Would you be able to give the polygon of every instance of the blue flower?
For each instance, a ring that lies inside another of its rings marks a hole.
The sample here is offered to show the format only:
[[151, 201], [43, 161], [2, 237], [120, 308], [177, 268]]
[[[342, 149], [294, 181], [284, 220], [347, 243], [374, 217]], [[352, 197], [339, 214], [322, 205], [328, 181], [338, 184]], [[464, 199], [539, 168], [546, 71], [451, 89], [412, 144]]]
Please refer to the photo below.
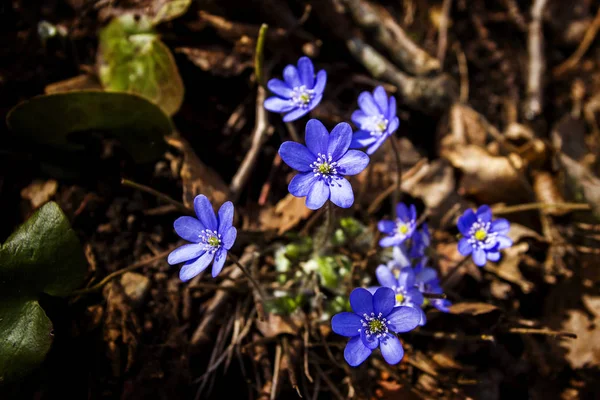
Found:
[[191, 279], [207, 268], [213, 261], [212, 276], [216, 277], [222, 270], [227, 256], [227, 252], [234, 244], [237, 234], [236, 228], [232, 226], [234, 211], [234, 205], [229, 201], [224, 203], [219, 210], [217, 218], [210, 202], [206, 196], [198, 195], [194, 200], [194, 208], [198, 218], [183, 216], [174, 221], [174, 229], [180, 237], [192, 243], [183, 245], [170, 253], [168, 257], [168, 263], [172, 265], [185, 262], [180, 272], [180, 279], [185, 282]]
[[404, 353], [402, 345], [397, 337], [390, 332], [399, 333], [410, 331], [417, 327], [420, 317], [415, 308], [401, 306], [395, 307], [395, 294], [390, 288], [382, 287], [373, 294], [363, 288], [355, 288], [350, 295], [350, 302], [353, 312], [344, 312], [334, 315], [331, 322], [333, 331], [338, 334], [350, 338], [344, 350], [344, 357], [348, 364], [354, 367], [359, 365], [371, 354], [373, 350], [379, 347], [386, 362], [393, 365], [399, 363], [403, 357]]
[[464, 257], [471, 254], [475, 264], [481, 267], [485, 265], [487, 260], [497, 262], [500, 258], [500, 249], [506, 248], [512, 246], [512, 240], [506, 236], [510, 228], [509, 222], [505, 219], [497, 219], [492, 222], [492, 212], [488, 205], [480, 206], [475, 214], [471, 209], [466, 210], [461, 217], [458, 218], [458, 229], [463, 236], [458, 243], [458, 250]]
[[409, 238], [412, 237], [416, 227], [416, 219], [417, 217], [415, 205], [410, 205], [410, 211], [404, 203], [398, 203], [396, 207], [396, 212], [397, 216], [395, 221], [383, 220], [378, 223], [378, 228], [383, 234], [389, 235], [380, 240], [379, 245], [385, 247], [395, 246], [399, 245]]
[[[443, 294], [443, 291], [436, 270], [430, 267], [426, 267], [424, 263], [420, 262], [414, 267], [415, 277], [415, 283], [418, 289], [423, 293]], [[438, 310], [444, 312], [448, 312], [451, 305], [450, 301], [446, 299], [425, 299], [425, 303], [429, 303]]]
[[431, 239], [427, 224], [423, 222], [421, 229], [415, 231], [412, 237], [412, 242], [409, 254], [412, 258], [418, 259], [426, 256], [425, 252], [431, 243]]
[[351, 148], [357, 148], [368, 147], [367, 154], [371, 155], [382, 145], [384, 141], [396, 131], [399, 125], [399, 120], [396, 114], [396, 99], [392, 96], [388, 98], [386, 93], [382, 86], [377, 86], [372, 95], [368, 92], [361, 93], [358, 98], [358, 103], [361, 110], [356, 110], [352, 115], [351, 120], [361, 129], [355, 133], [352, 141]]
[[420, 320], [419, 325], [424, 325], [426, 321], [426, 316], [421, 308], [424, 302], [424, 298], [421, 292], [416, 286], [415, 273], [411, 267], [407, 267], [400, 269], [391, 269], [384, 265], [380, 265], [376, 270], [376, 276], [380, 285], [392, 289], [395, 295], [396, 306], [406, 306], [414, 308], [419, 312]]
[[314, 118], [307, 122], [305, 133], [306, 146], [290, 141], [283, 143], [279, 150], [279, 154], [285, 163], [300, 172], [291, 181], [288, 188], [290, 193], [297, 197], [306, 197], [306, 205], [309, 209], [316, 210], [323, 206], [328, 199], [338, 206], [344, 208], [349, 208], [354, 203], [354, 196], [350, 182], [342, 176], [347, 175], [356, 175], [366, 168], [369, 162], [369, 158], [364, 152], [356, 150], [348, 150], [352, 135], [352, 129], [348, 123], [340, 123], [334, 127], [330, 135], [322, 123]]
[[315, 77], [313, 64], [308, 57], [301, 57], [298, 61], [297, 68], [293, 65], [286, 66], [283, 71], [284, 81], [277, 79], [272, 79], [267, 82], [267, 88], [276, 95], [265, 100], [264, 107], [269, 111], [281, 113], [288, 113], [283, 117], [283, 121], [288, 122], [293, 121], [305, 115], [317, 106], [322, 98], [327, 79], [327, 75], [325, 70], [320, 70]]

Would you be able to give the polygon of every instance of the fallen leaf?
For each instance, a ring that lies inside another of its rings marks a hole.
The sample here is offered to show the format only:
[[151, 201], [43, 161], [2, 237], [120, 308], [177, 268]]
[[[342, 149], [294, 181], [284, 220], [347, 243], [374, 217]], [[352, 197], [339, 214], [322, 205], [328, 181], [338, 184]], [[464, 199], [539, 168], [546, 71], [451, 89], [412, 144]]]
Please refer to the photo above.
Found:
[[474, 316], [488, 313], [499, 309], [495, 306], [490, 304], [485, 303], [473, 302], [463, 302], [454, 304], [448, 309], [451, 314], [463, 314], [470, 315]]
[[577, 309], [567, 310], [568, 318], [562, 325], [562, 330], [575, 333], [578, 337], [576, 340], [564, 340], [560, 345], [567, 350], [566, 359], [573, 368], [596, 367], [600, 365], [600, 297], [587, 295], [583, 295], [583, 301], [586, 308], [587, 312]]
[[519, 266], [522, 259], [522, 255], [526, 253], [529, 249], [529, 244], [522, 242], [505, 249], [503, 251], [502, 257], [499, 263], [495, 265], [488, 263], [485, 268], [495, 273], [503, 279], [519, 286], [524, 293], [528, 293], [533, 289], [535, 285], [524, 277], [520, 271]]
[[202, 48], [180, 47], [175, 51], [185, 55], [197, 66], [204, 71], [208, 71], [215, 75], [227, 77], [239, 75], [247, 69], [253, 67], [254, 63], [252, 54], [245, 54], [234, 49], [230, 52], [222, 48]]
[[290, 316], [283, 316], [269, 312], [267, 319], [263, 321], [259, 320], [256, 321], [257, 327], [264, 337], [268, 338], [272, 338], [282, 334], [298, 335], [299, 329], [303, 326], [303, 322], [298, 313], [295, 313]]
[[57, 180], [51, 179], [47, 181], [35, 180], [29, 185], [21, 190], [21, 197], [24, 199], [29, 200], [32, 208], [36, 209], [50, 200], [56, 193], [58, 186]]
[[[600, 179], [596, 176], [586, 167], [564, 154], [559, 154], [558, 159], [564, 176], [563, 181], [569, 195], [576, 201], [586, 201], [592, 208], [592, 212], [597, 219], [600, 219]], [[584, 222], [590, 222], [589, 220]]]
[[295, 227], [303, 220], [307, 218], [311, 215], [312, 211], [306, 207], [304, 198], [296, 197], [288, 193], [283, 199], [279, 201], [275, 207], [265, 207], [260, 211], [259, 220], [261, 225], [261, 229], [267, 230], [272, 229], [276, 229], [280, 235]]

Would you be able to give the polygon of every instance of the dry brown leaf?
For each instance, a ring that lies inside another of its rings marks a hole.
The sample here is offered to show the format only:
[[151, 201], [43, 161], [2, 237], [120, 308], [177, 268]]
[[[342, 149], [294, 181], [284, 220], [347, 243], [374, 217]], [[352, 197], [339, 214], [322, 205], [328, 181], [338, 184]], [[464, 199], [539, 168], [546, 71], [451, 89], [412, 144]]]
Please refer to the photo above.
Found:
[[586, 201], [592, 208], [592, 213], [600, 220], [600, 179], [593, 174], [589, 169], [571, 158], [563, 154], [559, 154], [559, 162], [563, 171], [565, 184], [574, 199]]
[[[564, 203], [565, 201], [554, 179], [553, 175], [545, 171], [538, 171], [533, 174], [533, 186], [536, 197], [539, 202], [552, 204], [559, 203]], [[559, 216], [564, 215], [570, 211], [558, 208], [545, 208], [540, 211], [549, 215]]]
[[522, 255], [526, 253], [529, 249], [529, 244], [522, 242], [514, 245], [508, 248], [503, 250], [502, 258], [499, 263], [495, 265], [488, 263], [485, 268], [488, 270], [493, 272], [503, 279], [519, 286], [524, 293], [529, 293], [534, 288], [534, 284], [525, 278], [520, 271], [519, 266], [522, 259]]
[[186, 207], [193, 209], [193, 202], [195, 197], [199, 194], [204, 194], [215, 204], [221, 204], [227, 200], [229, 189], [220, 176], [213, 170], [200, 161], [200, 160], [192, 149], [187, 141], [180, 137], [171, 136], [166, 139], [168, 144], [180, 150], [183, 154], [183, 162], [180, 173], [183, 185], [183, 202]]
[[581, 310], [575, 309], [567, 311], [569, 318], [562, 325], [562, 330], [575, 333], [578, 337], [576, 340], [566, 340], [560, 345], [567, 349], [566, 359], [573, 368], [593, 367], [600, 365], [600, 297], [596, 296], [583, 295], [583, 301], [589, 314]]
[[29, 185], [21, 190], [21, 197], [24, 199], [29, 200], [32, 208], [36, 209], [50, 200], [56, 193], [58, 186], [57, 180], [52, 179], [47, 181], [35, 180]]
[[150, 279], [147, 277], [141, 274], [133, 272], [126, 272], [121, 276], [120, 281], [126, 296], [129, 298], [134, 305], [139, 305], [142, 301], [146, 295], [150, 287]]
[[460, 146], [464, 146], [470, 144], [476, 145], [481, 147], [485, 145], [487, 136], [486, 127], [480, 123], [479, 114], [469, 107], [456, 102], [452, 107], [449, 114], [449, 126], [450, 132], [442, 137], [440, 144], [440, 148], [442, 152]]
[[448, 311], [452, 314], [463, 314], [475, 316], [477, 315], [484, 314], [494, 311], [499, 309], [495, 306], [490, 304], [485, 303], [473, 302], [460, 302], [452, 305]]
[[299, 330], [303, 325], [302, 318], [297, 314], [293, 314], [290, 316], [283, 316], [271, 313], [270, 313], [265, 321], [257, 320], [256, 323], [257, 327], [264, 337], [268, 338], [272, 338], [282, 334], [297, 335]]
[[[222, 76], [233, 76], [238, 75], [248, 68], [253, 67], [253, 54], [243, 51], [237, 49], [241, 46], [236, 45], [232, 52], [222, 48], [202, 48], [180, 47], [175, 51], [186, 55], [190, 61], [204, 71], [208, 71], [215, 75]], [[241, 38], [238, 43], [242, 42]]]
[[264, 230], [276, 229], [280, 235], [297, 226], [299, 222], [311, 215], [312, 211], [306, 207], [304, 198], [295, 197], [288, 193], [283, 199], [279, 201], [275, 207], [263, 207], [260, 211], [259, 219], [261, 227]]

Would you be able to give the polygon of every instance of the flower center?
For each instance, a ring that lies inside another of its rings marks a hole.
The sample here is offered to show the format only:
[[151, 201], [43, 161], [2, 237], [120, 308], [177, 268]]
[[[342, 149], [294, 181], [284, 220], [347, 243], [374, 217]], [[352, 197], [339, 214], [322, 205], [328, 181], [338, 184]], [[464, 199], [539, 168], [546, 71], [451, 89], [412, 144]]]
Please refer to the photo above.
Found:
[[405, 224], [399, 224], [397, 227], [398, 234], [399, 233], [403, 235], [406, 235], [409, 229], [407, 225]]
[[330, 183], [333, 178], [338, 175], [337, 166], [338, 168], [338, 163], [332, 160], [332, 154], [327, 155], [319, 153], [316, 161], [310, 164], [310, 166], [313, 170], [314, 176], [317, 177], [321, 177], [325, 179]]
[[214, 253], [220, 248], [222, 243], [221, 239], [221, 235], [216, 231], [212, 231], [208, 229], [206, 229], [201, 232], [200, 237], [201, 241], [204, 245], [204, 249], [209, 252]]
[[307, 108], [310, 102], [315, 96], [315, 90], [309, 89], [304, 85], [297, 87], [293, 88], [292, 93], [291, 100], [294, 105], [301, 108]]
[[378, 338], [380, 338], [385, 335], [388, 331], [388, 321], [382, 317], [382, 313], [380, 313], [376, 316], [373, 312], [369, 315], [365, 313], [361, 321], [362, 326], [365, 330], [365, 334], [367, 338], [369, 338], [374, 335]]
[[371, 136], [380, 136], [387, 129], [389, 121], [382, 115], [378, 115], [376, 116], [372, 116], [366, 125], [365, 128], [370, 131]]
[[400, 237], [403, 238], [409, 236], [414, 228], [414, 223], [411, 221], [405, 222], [399, 219], [396, 220], [396, 225], [395, 234]]
[[470, 244], [474, 247], [482, 247], [486, 245], [490, 244], [496, 239], [497, 233], [489, 231], [491, 226], [491, 222], [484, 222], [480, 220], [474, 223], [469, 231], [468, 240]]
[[395, 296], [396, 302], [398, 303], [402, 303], [404, 299], [404, 295], [401, 293], [397, 293]]
[[483, 229], [480, 229], [475, 232], [474, 236], [476, 240], [481, 241], [485, 240], [487, 236], [487, 232]]

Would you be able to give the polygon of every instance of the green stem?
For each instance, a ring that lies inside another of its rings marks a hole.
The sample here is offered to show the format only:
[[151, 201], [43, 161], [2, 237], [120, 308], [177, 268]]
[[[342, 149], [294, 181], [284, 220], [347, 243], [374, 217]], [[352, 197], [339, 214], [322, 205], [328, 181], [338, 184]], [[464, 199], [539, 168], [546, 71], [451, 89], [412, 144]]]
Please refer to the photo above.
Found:
[[266, 38], [266, 34], [268, 29], [268, 25], [263, 23], [260, 28], [256, 44], [254, 64], [255, 64], [255, 74], [257, 82], [259, 86], [263, 86], [264, 84], [263, 64], [264, 58], [264, 47]]

